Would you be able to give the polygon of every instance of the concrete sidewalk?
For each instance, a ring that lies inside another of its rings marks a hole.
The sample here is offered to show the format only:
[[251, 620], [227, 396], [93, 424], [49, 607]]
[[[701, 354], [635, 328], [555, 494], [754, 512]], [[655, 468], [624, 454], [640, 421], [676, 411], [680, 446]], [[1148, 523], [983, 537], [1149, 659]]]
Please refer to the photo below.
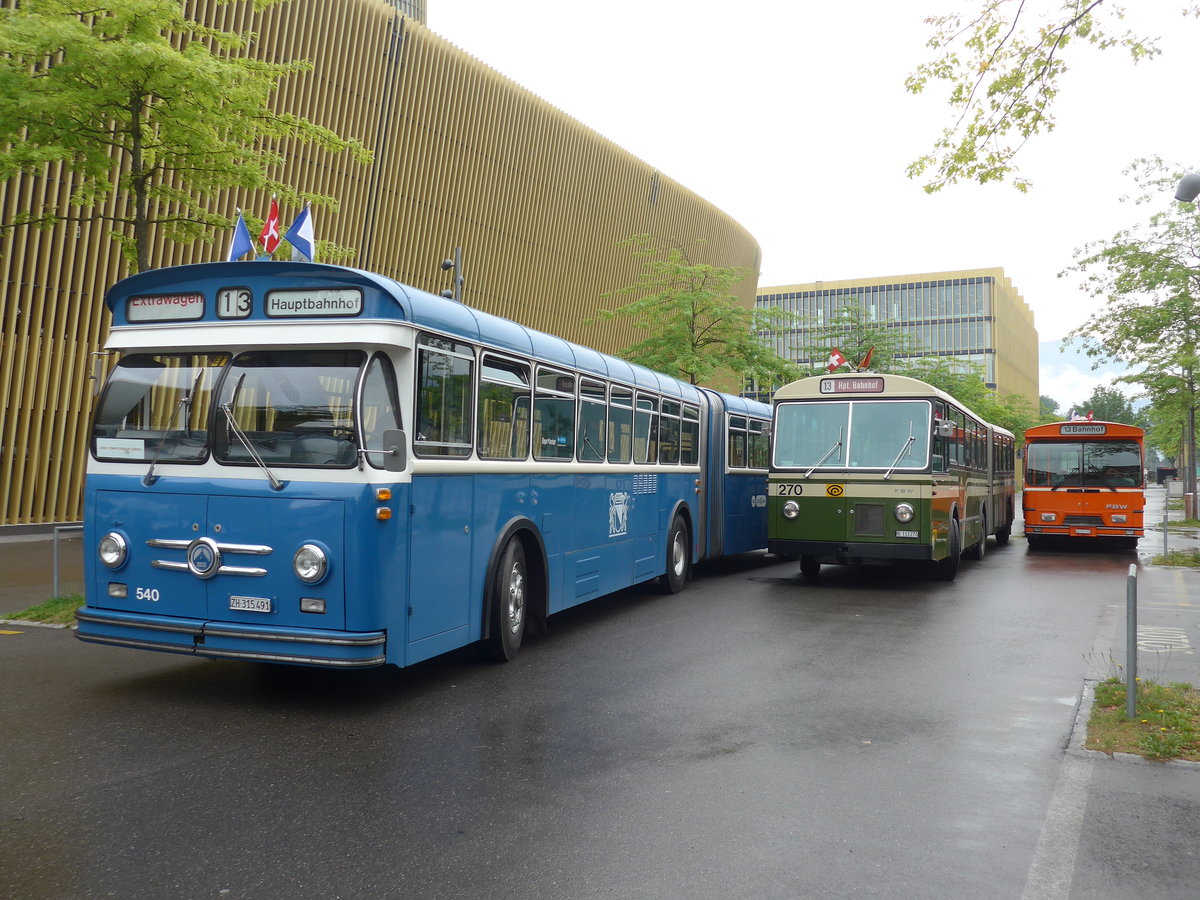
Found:
[[[0, 535], [0, 619], [8, 614], [41, 603], [55, 596], [56, 568], [54, 533]], [[84, 585], [82, 539], [78, 530], [60, 531], [57, 550], [57, 573], [58, 595], [82, 594]]]

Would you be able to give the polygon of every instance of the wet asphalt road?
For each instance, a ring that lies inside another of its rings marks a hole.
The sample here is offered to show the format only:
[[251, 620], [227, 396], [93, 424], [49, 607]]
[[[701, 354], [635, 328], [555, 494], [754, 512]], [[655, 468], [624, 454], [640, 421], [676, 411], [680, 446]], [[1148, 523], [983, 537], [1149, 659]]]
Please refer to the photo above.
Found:
[[[1200, 874], [1197, 773], [1083, 762], [1064, 755], [1083, 681], [1108, 675], [1131, 553], [1031, 554], [1016, 540], [963, 567], [951, 585], [885, 569], [826, 568], [817, 584], [802, 581], [797, 566], [756, 554], [707, 568], [677, 597], [630, 591], [557, 616], [513, 664], [492, 667], [467, 650], [407, 670], [331, 673], [209, 661], [82, 644], [66, 632], [37, 629], [0, 637], [0, 849], [0, 897], [244, 898], [417, 897], [1190, 897]], [[1093, 812], [1082, 826], [1055, 799], [1085, 767]], [[1132, 808], [1148, 776], [1158, 780], [1160, 817]], [[1126, 851], [1131, 839], [1144, 848], [1135, 860]]]

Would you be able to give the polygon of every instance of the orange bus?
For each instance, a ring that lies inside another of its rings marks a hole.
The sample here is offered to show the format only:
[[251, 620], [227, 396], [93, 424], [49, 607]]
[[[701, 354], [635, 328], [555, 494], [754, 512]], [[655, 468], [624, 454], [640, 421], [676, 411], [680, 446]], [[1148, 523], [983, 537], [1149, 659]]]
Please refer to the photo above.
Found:
[[1133, 549], [1143, 533], [1144, 481], [1144, 430], [1125, 424], [1097, 421], [1069, 421], [1037, 426], [1025, 432], [1023, 512], [1025, 533], [1030, 550], [1038, 549], [1050, 538], [1111, 538]]

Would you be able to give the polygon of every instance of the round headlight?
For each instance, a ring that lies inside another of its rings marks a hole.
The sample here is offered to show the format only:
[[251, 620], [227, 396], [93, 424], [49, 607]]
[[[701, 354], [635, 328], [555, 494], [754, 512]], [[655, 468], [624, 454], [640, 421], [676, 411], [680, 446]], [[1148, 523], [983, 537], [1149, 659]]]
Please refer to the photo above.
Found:
[[785, 518], [790, 519], [795, 519], [799, 514], [799, 506], [797, 502], [793, 500], [787, 500], [782, 507], [782, 513]]
[[121, 567], [127, 559], [128, 547], [126, 540], [118, 533], [110, 532], [101, 539], [98, 546], [98, 555], [103, 564], [114, 569]]
[[914, 518], [914, 509], [911, 504], [901, 502], [895, 507], [894, 514], [897, 520], [902, 523], [908, 523]]
[[313, 544], [304, 544], [296, 552], [293, 559], [293, 566], [296, 576], [302, 581], [309, 584], [314, 584], [320, 581], [325, 577], [328, 567], [328, 561], [325, 553], [321, 548]]

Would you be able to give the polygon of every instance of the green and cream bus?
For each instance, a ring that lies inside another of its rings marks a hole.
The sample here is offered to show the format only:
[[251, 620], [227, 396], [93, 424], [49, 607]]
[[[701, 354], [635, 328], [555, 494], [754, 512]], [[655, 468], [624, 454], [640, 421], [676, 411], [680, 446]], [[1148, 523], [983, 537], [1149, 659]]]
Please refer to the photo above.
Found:
[[861, 373], [810, 377], [787, 385], [775, 393], [769, 478], [768, 545], [771, 552], [785, 559], [800, 559], [802, 575], [810, 579], [819, 573], [821, 564], [887, 564], [905, 561], [927, 561], [943, 581], [956, 577], [961, 555], [982, 560], [990, 534], [1000, 546], [1009, 542], [1014, 516], [1014, 435], [983, 420], [946, 393], [917, 379], [889, 374]]

